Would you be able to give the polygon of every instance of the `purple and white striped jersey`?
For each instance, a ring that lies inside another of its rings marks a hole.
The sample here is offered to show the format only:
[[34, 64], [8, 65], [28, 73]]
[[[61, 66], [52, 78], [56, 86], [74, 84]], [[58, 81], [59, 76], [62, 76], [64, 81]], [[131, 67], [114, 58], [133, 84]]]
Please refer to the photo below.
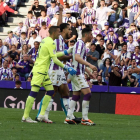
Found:
[[131, 56], [131, 60], [134, 59], [136, 60], [137, 66], [140, 62], [140, 52], [137, 56], [136, 53], [133, 53]]
[[7, 38], [3, 41], [6, 42], [8, 44], [12, 45], [13, 44], [17, 44], [18, 42], [17, 38], [13, 36], [14, 37], [10, 38], [8, 37], [10, 36], [6, 37]]
[[92, 30], [92, 34], [94, 38], [95, 37], [99, 34], [101, 34], [101, 30], [100, 30], [97, 28], [96, 30]]
[[26, 32], [27, 34], [27, 27], [26, 26], [20, 27], [19, 26], [17, 27], [13, 30], [14, 33], [18, 33], [20, 36], [22, 32]]
[[30, 28], [31, 24], [37, 24], [36, 16], [35, 18], [33, 15], [32, 19], [26, 18], [25, 20], [25, 24], [28, 28], [29, 26]]
[[88, 7], [85, 7], [82, 12], [82, 14], [85, 10], [84, 19], [84, 21], [82, 21], [86, 24], [93, 24], [93, 17], [95, 17], [95, 11], [93, 8], [89, 9]]
[[[71, 12], [74, 12], [74, 13], [79, 13], [79, 1], [78, 0], [69, 0], [69, 4], [74, 4], [73, 6], [70, 6], [70, 10], [71, 10]], [[74, 3], [75, 3], [75, 4]]]
[[59, 7], [57, 6], [53, 7], [55, 8], [49, 7], [47, 10], [47, 16], [49, 16], [53, 17], [54, 14], [58, 11], [59, 11]]
[[[131, 4], [136, 3], [132, 6], [131, 11], [131, 12], [135, 12], [134, 13], [138, 12], [139, 8], [139, 6], [138, 6], [136, 1], [134, 0], [128, 0], [128, 6], [133, 5]], [[140, 0], [136, 0], [139, 2], [140, 2]]]
[[[65, 43], [63, 38], [60, 34], [59, 36], [59, 39], [55, 39], [54, 41], [56, 45], [56, 52], [60, 52], [64, 51], [65, 45]], [[51, 60], [50, 69], [51, 70], [58, 70], [63, 69], [57, 65], [52, 61]]]
[[29, 41], [28, 38], [24, 39], [22, 39], [21, 36], [18, 40], [19, 44], [19, 48], [23, 46], [25, 43], [27, 45]]
[[0, 69], [0, 80], [5, 80], [5, 78], [9, 78], [8, 79], [13, 77], [13, 75], [11, 69], [7, 68], [8, 69], [4, 69], [3, 67], [1, 68]]
[[71, 21], [72, 23], [76, 23], [76, 18], [72, 16], [71, 17], [67, 18], [69, 17], [63, 17], [63, 23], [67, 23], [67, 21]]
[[113, 43], [117, 43], [118, 41], [118, 36], [115, 34], [114, 33], [112, 37], [109, 33], [107, 36], [107, 40], [109, 40], [113, 42]]
[[134, 41], [132, 43], [128, 42], [127, 45], [127, 51], [130, 52], [134, 52], [136, 46], [139, 46], [138, 42]]
[[42, 22], [46, 22], [46, 26], [48, 27], [50, 23], [50, 18], [49, 17], [45, 17], [44, 20], [41, 16], [39, 19], [38, 17], [38, 22], [37, 22], [39, 25], [39, 27], [42, 27], [41, 23], [42, 25]]
[[84, 42], [82, 41], [84, 40], [79, 40], [75, 43], [72, 54], [73, 56], [72, 67], [76, 70], [77, 70], [76, 76], [77, 75], [84, 74], [85, 70], [85, 65], [81, 64], [75, 60], [75, 54], [79, 54], [82, 59], [85, 60], [86, 60], [86, 47]]

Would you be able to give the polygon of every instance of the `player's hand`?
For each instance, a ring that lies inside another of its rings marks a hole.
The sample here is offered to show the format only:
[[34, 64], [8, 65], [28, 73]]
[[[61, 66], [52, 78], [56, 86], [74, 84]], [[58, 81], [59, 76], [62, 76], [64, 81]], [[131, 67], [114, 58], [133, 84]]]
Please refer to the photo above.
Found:
[[88, 66], [94, 71], [95, 70], [97, 70], [97, 67], [93, 65]]
[[69, 72], [72, 76], [76, 74], [77, 71], [75, 70], [73, 69], [75, 68], [69, 67], [66, 65], [65, 64], [64, 69], [68, 72]]

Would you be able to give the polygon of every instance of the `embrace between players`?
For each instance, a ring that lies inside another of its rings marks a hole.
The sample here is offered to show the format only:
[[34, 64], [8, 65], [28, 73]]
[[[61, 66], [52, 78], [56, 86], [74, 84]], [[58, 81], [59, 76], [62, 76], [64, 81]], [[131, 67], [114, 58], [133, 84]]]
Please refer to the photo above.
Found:
[[[66, 116], [64, 123], [71, 124], [76, 124], [80, 123], [84, 125], [95, 125], [95, 123], [88, 118], [89, 103], [91, 96], [91, 91], [87, 82], [84, 77], [85, 70], [91, 77], [92, 74], [84, 67], [87, 66], [94, 70], [97, 68], [86, 61], [86, 50], [85, 43], [91, 42], [92, 38], [91, 28], [86, 28], [82, 30], [82, 39], [77, 41], [73, 47], [69, 47], [68, 51], [63, 49], [65, 44], [64, 39], [69, 39], [71, 34], [71, 30], [70, 25], [66, 23], [61, 23], [60, 27], [56, 26], [52, 26], [49, 30], [50, 36], [43, 39], [40, 45], [37, 59], [34, 66], [32, 71], [33, 73], [33, 77], [31, 83], [32, 88], [30, 93], [27, 99], [23, 117], [22, 118], [22, 122], [36, 123], [39, 121], [49, 123], [53, 123], [49, 118], [49, 112], [52, 106], [54, 95], [58, 92], [62, 98], [60, 98], [61, 104]], [[30, 118], [29, 115], [30, 112], [35, 99], [39, 91], [42, 86], [46, 89], [46, 93], [41, 102], [39, 111], [35, 121]], [[81, 92], [84, 94], [82, 105], [82, 118], [77, 118], [73, 115], [77, 101], [79, 101]], [[69, 101], [69, 90], [63, 69], [69, 72], [72, 86], [73, 94], [72, 99], [73, 100]], [[61, 61], [66, 61], [72, 58], [72, 67], [68, 67], [68, 66], [63, 64]], [[72, 55], [68, 54], [72, 53]]]

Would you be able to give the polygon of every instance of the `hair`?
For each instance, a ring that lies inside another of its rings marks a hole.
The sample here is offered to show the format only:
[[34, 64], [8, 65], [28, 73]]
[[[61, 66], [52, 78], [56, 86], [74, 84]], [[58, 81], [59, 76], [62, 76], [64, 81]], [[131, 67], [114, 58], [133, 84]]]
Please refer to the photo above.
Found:
[[18, 75], [20, 74], [17, 74], [16, 73], [15, 78], [20, 76]]
[[69, 19], [67, 22], [68, 23], [72, 23]]
[[33, 14], [32, 11], [28, 11], [28, 14]]
[[89, 2], [93, 2], [90, 0], [86, 1]]
[[103, 65], [106, 66], [106, 63], [107, 59], [109, 59], [110, 63], [110, 67], [112, 64], [112, 62], [110, 58], [108, 58], [107, 57], [104, 61]]
[[42, 22], [41, 25], [44, 26], [45, 25], [46, 27], [46, 22]]
[[91, 43], [91, 47], [92, 45], [96, 46], [96, 44], [95, 43]]
[[112, 41], [111, 43], [110, 41], [107, 45], [107, 47], [110, 45], [114, 46], [113, 45]]
[[[21, 85], [22, 84], [20, 80], [18, 80], [14, 83], [17, 85]], [[18, 74], [18, 76], [19, 76], [19, 75]]]
[[34, 44], [37, 43], [38, 43], [39, 46], [39, 42], [37, 41], [35, 41]]
[[67, 23], [64, 23], [60, 24], [60, 31], [63, 32], [63, 30], [67, 28], [68, 25], [69, 27], [69, 24]]
[[102, 75], [98, 74], [97, 77], [99, 77], [99, 75], [102, 79]]
[[135, 49], [137, 48], [140, 49], [140, 46], [136, 46]]
[[90, 28], [84, 28], [82, 31], [82, 35], [84, 38], [85, 34], [86, 34], [92, 31]]
[[97, 34], [96, 38], [97, 37], [101, 37], [102, 39], [103, 36], [101, 34]]
[[50, 35], [54, 33], [55, 32], [57, 31], [55, 30], [59, 28], [59, 26], [51, 26], [49, 29], [49, 31]]
[[13, 61], [15, 59], [15, 55], [14, 54], [10, 54], [10, 56], [8, 57], [12, 58]]
[[11, 70], [16, 69], [17, 71], [17, 68], [16, 67], [12, 67]]
[[134, 37], [130, 34], [129, 36], [128, 34], [128, 38], [130, 35], [132, 38]]
[[22, 48], [22, 52], [25, 45], [27, 46], [27, 53], [29, 49], [27, 44], [23, 44]]
[[125, 42], [124, 43], [122, 47], [128, 44]]
[[12, 44], [11, 47], [13, 46], [16, 47], [16, 45]]

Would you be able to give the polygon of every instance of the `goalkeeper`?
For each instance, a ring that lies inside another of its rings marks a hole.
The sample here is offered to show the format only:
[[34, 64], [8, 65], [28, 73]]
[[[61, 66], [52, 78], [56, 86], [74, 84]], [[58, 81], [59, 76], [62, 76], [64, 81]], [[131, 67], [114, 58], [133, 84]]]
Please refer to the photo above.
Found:
[[60, 52], [56, 53], [55, 50], [56, 50], [56, 46], [54, 42], [55, 39], [59, 39], [58, 38], [60, 34], [60, 30], [58, 26], [51, 26], [49, 30], [50, 36], [46, 38], [44, 38], [40, 44], [38, 55], [34, 66], [32, 71], [33, 73], [33, 77], [31, 83], [31, 91], [26, 101], [26, 104], [23, 117], [22, 118], [22, 122], [37, 123], [37, 121], [32, 120], [29, 116], [29, 114], [33, 105], [35, 99], [41, 87], [43, 86], [47, 92], [43, 99], [42, 106], [40, 113], [38, 117], [39, 118], [42, 120], [46, 119], [45, 118], [45, 111], [54, 93], [53, 85], [52, 84], [48, 75], [49, 65], [50, 67], [51, 58], [54, 62], [54, 63], [66, 70], [72, 75], [76, 74], [76, 71], [71, 67], [69, 67], [60, 62], [57, 58], [69, 53], [71, 53], [72, 50], [70, 49], [66, 51], [65, 49], [64, 52]]

